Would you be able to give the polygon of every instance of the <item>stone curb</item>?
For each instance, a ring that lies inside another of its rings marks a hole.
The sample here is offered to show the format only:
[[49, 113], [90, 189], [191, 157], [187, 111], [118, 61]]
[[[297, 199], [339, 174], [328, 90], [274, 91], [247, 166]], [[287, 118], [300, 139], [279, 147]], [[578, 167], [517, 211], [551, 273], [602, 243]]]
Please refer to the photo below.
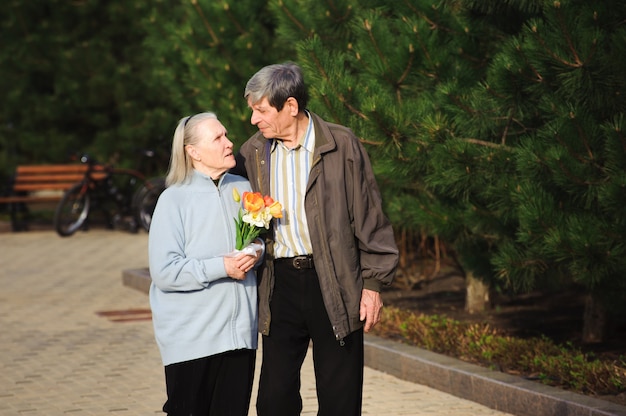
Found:
[[373, 336], [367, 335], [365, 339], [365, 362], [368, 367], [387, 373], [404, 380], [427, 386], [452, 395], [475, 402], [496, 410], [520, 416], [619, 416], [626, 415], [626, 407], [612, 403], [552, 387], [511, 375], [495, 371], [456, 359], [411, 346]]
[[[612, 403], [552, 387], [511, 375], [490, 370], [473, 364], [415, 347], [369, 335], [365, 335], [365, 364], [369, 367], [404, 380], [427, 386], [446, 393], [481, 404], [496, 410], [520, 416], [626, 416], [626, 407]], [[148, 268], [126, 270], [122, 272], [123, 285], [148, 293], [150, 285], [150, 278]]]

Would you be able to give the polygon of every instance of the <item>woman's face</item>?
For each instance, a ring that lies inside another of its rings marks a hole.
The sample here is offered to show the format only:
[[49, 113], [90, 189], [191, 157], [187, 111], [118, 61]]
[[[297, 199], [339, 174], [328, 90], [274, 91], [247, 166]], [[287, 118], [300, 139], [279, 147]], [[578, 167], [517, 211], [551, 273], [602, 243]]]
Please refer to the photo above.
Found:
[[196, 126], [196, 134], [201, 138], [197, 143], [186, 146], [186, 150], [192, 161], [193, 167], [197, 170], [208, 175], [213, 179], [217, 179], [224, 173], [236, 165], [235, 158], [233, 152], [233, 144], [227, 137], [227, 132], [224, 126], [216, 119], [206, 119]]

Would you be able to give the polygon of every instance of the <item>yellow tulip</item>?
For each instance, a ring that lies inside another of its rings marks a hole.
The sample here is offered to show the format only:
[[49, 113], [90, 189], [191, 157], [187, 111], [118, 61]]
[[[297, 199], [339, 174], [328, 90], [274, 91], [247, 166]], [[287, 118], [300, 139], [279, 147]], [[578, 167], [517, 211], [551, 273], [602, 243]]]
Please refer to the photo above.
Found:
[[275, 201], [275, 202], [271, 204], [268, 208], [270, 213], [272, 217], [277, 218], [281, 218], [283, 217], [282, 212], [282, 206], [279, 202]]

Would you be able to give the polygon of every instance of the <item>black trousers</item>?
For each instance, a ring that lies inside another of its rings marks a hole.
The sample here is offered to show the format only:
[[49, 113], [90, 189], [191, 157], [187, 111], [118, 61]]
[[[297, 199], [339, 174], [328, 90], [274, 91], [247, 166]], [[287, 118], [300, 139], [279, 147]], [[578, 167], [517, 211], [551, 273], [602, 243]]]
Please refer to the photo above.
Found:
[[269, 336], [264, 336], [262, 349], [263, 357], [257, 401], [257, 416], [293, 416], [300, 415], [302, 408], [300, 372], [311, 339], [319, 409], [318, 416], [349, 416], [361, 414], [364, 358], [363, 348], [363, 330], [356, 331], [344, 339], [345, 345], [336, 340], [323, 303], [317, 275], [314, 269], [297, 270], [287, 265], [276, 264], [276, 280], [270, 306], [272, 318]]
[[166, 388], [168, 398], [163, 407], [163, 411], [171, 416], [246, 416], [248, 413], [254, 375], [256, 350], [242, 349], [184, 362], [172, 364], [165, 367]]

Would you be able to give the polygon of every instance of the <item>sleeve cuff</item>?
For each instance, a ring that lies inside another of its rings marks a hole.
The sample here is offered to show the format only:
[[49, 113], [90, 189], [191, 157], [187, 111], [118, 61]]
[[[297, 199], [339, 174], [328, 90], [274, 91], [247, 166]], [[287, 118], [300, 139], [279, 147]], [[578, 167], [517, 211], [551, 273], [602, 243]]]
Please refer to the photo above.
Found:
[[364, 284], [363, 288], [366, 289], [378, 292], [382, 291], [381, 290], [381, 286], [382, 286], [381, 282], [375, 279], [371, 278], [366, 278], [368, 279], [364, 279]]

